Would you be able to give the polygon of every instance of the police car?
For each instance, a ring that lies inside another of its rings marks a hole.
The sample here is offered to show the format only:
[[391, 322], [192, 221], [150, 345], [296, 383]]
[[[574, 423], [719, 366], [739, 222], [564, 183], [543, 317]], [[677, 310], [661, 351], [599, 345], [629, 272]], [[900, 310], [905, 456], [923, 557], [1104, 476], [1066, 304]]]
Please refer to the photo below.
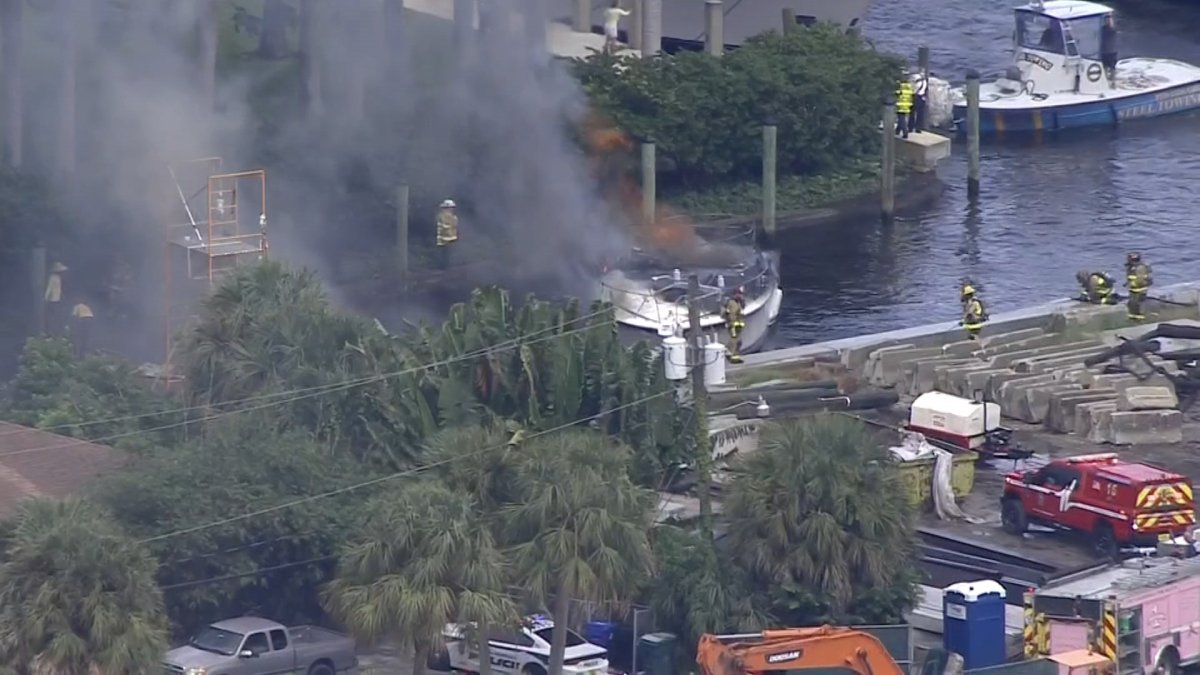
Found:
[[[525, 618], [519, 626], [491, 628], [489, 638], [490, 658], [493, 672], [517, 675], [545, 675], [548, 671], [553, 625], [553, 621], [542, 615], [534, 615]], [[445, 646], [438, 660], [431, 659], [430, 668], [434, 670], [450, 670], [471, 673], [479, 673], [479, 655], [473, 641], [467, 640], [462, 626], [448, 623], [443, 632]], [[566, 675], [606, 675], [608, 667], [607, 649], [590, 643], [573, 631], [567, 630], [563, 672]]]

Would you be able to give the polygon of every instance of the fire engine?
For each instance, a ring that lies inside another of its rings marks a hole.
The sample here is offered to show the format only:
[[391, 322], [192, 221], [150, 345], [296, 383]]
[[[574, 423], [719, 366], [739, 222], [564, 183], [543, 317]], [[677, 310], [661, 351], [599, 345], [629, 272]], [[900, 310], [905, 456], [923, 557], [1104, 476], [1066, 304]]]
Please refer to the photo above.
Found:
[[1114, 558], [1122, 547], [1149, 546], [1181, 536], [1191, 537], [1196, 524], [1192, 484], [1185, 476], [1143, 463], [1122, 461], [1114, 452], [1053, 460], [1038, 469], [1012, 471], [1005, 476], [1001, 507], [1002, 526], [1009, 533], [1022, 534], [1033, 524], [1082, 533], [1090, 536], [1100, 557]]

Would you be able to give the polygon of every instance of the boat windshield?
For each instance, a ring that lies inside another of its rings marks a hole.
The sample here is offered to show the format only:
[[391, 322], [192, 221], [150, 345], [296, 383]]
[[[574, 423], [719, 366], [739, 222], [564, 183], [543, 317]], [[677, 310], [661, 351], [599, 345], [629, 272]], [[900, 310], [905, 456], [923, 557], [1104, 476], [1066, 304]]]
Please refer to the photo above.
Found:
[[1021, 48], [1061, 54], [1065, 54], [1065, 44], [1062, 23], [1056, 19], [1039, 13], [1019, 9], [1016, 13], [1016, 43]]
[[1070, 35], [1075, 40], [1079, 56], [1085, 59], [1094, 60], [1100, 60], [1102, 26], [1105, 19], [1105, 15], [1095, 15], [1071, 20], [1065, 22]]

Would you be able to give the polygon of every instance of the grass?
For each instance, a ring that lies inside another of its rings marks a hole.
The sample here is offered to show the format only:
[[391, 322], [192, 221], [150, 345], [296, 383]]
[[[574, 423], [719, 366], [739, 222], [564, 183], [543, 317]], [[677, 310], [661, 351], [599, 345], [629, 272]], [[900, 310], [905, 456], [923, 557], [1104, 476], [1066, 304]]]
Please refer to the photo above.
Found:
[[[880, 167], [878, 161], [863, 159], [851, 163], [842, 169], [815, 176], [782, 176], [777, 183], [777, 212], [785, 213], [826, 206], [849, 199], [877, 192], [880, 178]], [[715, 219], [737, 216], [757, 216], [761, 211], [761, 184], [757, 182], [740, 182], [704, 190], [664, 194], [664, 199], [674, 207], [696, 218]]]

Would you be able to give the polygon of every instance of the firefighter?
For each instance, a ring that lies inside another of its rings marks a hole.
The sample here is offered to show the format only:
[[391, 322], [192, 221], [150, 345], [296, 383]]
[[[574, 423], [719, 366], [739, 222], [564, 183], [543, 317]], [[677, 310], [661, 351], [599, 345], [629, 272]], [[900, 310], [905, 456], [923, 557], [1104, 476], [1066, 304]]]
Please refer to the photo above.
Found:
[[56, 262], [51, 266], [44, 292], [44, 301], [46, 305], [46, 312], [47, 332], [51, 335], [61, 335], [66, 326], [66, 315], [64, 311], [62, 274], [69, 269], [60, 262]]
[[1125, 269], [1126, 273], [1126, 283], [1129, 293], [1127, 304], [1128, 318], [1132, 321], [1140, 321], [1146, 318], [1142, 313], [1142, 304], [1153, 283], [1152, 276], [1152, 268], [1143, 262], [1139, 252], [1131, 252], [1127, 254]]
[[738, 288], [726, 303], [723, 309], [723, 315], [729, 335], [728, 356], [731, 363], [742, 363], [742, 358], [740, 353], [741, 343], [741, 334], [745, 327], [744, 316], [745, 303], [744, 298], [744, 292], [743, 288]]
[[1113, 304], [1114, 281], [1111, 276], [1104, 272], [1097, 272], [1079, 271], [1075, 276], [1081, 287], [1080, 299], [1093, 304]]
[[911, 126], [911, 116], [914, 100], [914, 90], [907, 76], [899, 83], [896, 95], [896, 133], [904, 138], [908, 137]]
[[94, 320], [94, 313], [83, 297], [80, 297], [72, 309], [71, 337], [75, 347], [77, 358], [81, 359], [87, 356], [90, 341], [92, 321]]
[[971, 282], [967, 281], [963, 285], [960, 293], [963, 309], [962, 319], [960, 323], [966, 331], [969, 340], [977, 340], [984, 324], [989, 318], [984, 305], [978, 296]]
[[455, 201], [447, 199], [440, 204], [437, 216], [436, 243], [438, 250], [439, 266], [443, 269], [447, 269], [450, 264], [450, 249], [458, 240], [458, 221]]

